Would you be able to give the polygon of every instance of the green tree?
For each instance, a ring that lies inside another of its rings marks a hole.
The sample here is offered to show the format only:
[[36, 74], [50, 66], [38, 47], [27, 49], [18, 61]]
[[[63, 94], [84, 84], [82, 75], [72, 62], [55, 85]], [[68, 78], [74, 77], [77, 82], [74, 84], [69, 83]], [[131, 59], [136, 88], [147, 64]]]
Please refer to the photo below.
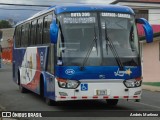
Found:
[[5, 20], [1, 20], [0, 23], [0, 28], [11, 28], [12, 27], [9, 22]]

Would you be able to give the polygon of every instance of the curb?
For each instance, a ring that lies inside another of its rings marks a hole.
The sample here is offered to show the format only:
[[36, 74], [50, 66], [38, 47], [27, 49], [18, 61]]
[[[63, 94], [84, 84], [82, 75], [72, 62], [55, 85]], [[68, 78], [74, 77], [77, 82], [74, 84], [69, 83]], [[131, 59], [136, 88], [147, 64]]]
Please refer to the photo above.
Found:
[[154, 92], [160, 92], [160, 87], [148, 85], [142, 85], [142, 89], [147, 90], [153, 91]]
[[12, 62], [10, 61], [2, 61], [3, 64], [12, 64]]

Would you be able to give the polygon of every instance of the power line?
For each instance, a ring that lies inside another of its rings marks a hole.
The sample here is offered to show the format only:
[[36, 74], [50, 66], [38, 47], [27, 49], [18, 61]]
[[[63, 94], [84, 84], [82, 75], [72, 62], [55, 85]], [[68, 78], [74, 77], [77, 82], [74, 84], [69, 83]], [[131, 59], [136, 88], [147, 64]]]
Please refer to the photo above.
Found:
[[14, 9], [8, 8], [0, 8], [0, 10], [27, 10], [36, 11], [40, 11], [42, 10], [30, 9], [16, 9], [12, 8]]
[[50, 7], [54, 5], [55, 4], [64, 4], [62, 5], [67, 4], [72, 4], [70, 3], [74, 4], [72, 3], [77, 4], [85, 4], [83, 3], [78, 2], [76, 3], [72, 2], [68, 2], [56, 1], [57, 2], [53, 1], [52, 0], [53, 5], [38, 5], [24, 4], [18, 4], [4, 3], [0, 3], [0, 5], [5, 5], [18, 6], [30, 6], [43, 7]]
[[18, 6], [30, 6], [43, 7], [50, 7], [52, 5], [35, 5], [23, 4], [16, 4], [4, 3], [0, 3], [0, 5], [5, 5]]

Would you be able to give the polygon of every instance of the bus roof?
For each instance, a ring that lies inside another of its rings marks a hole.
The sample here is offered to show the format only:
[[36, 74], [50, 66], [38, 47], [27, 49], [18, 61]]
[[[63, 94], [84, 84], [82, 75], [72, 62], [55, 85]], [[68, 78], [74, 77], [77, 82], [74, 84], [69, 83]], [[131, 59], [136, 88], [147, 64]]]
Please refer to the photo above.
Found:
[[84, 5], [85, 4], [81, 5], [70, 5], [58, 6], [54, 7], [55, 9], [55, 14], [65, 13], [66, 12], [74, 12], [78, 11], [76, 12], [83, 11], [100, 11], [113, 12], [126, 13], [130, 14], [134, 14], [133, 10], [130, 8], [126, 6], [112, 5], [86, 5], [88, 4]]
[[70, 12], [76, 12], [91, 11], [101, 11], [112, 12], [121, 13], [134, 14], [134, 12], [130, 7], [117, 5], [100, 5], [84, 4], [72, 4], [70, 5], [62, 5], [52, 6], [44, 10], [39, 12], [26, 20], [21, 22], [16, 25], [16, 26], [25, 22], [39, 16], [51, 11], [55, 10], [55, 14], [58, 14]]

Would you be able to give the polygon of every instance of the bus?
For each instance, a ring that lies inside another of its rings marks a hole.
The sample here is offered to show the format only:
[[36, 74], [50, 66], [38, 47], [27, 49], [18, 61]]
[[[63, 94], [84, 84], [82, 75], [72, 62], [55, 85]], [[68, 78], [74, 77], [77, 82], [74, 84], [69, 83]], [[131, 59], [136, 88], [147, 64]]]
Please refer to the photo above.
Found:
[[28, 90], [38, 94], [43, 97], [48, 105], [62, 101], [89, 100], [95, 100], [104, 99], [108, 105], [116, 105], [120, 99], [140, 101], [142, 92], [141, 86], [142, 84], [142, 78], [141, 55], [136, 24], [142, 24], [145, 32], [146, 42], [150, 44], [153, 40], [153, 31], [151, 25], [143, 18], [135, 19], [135, 12], [130, 8], [125, 6], [107, 5], [91, 5], [87, 4], [79, 5], [73, 4], [71, 5], [60, 5], [51, 7], [36, 14], [32, 17], [16, 25], [15, 30], [14, 37], [13, 60], [13, 79], [19, 86], [20, 90], [22, 93]]

